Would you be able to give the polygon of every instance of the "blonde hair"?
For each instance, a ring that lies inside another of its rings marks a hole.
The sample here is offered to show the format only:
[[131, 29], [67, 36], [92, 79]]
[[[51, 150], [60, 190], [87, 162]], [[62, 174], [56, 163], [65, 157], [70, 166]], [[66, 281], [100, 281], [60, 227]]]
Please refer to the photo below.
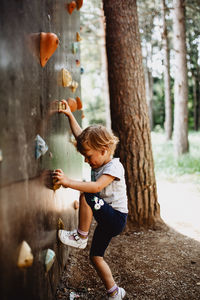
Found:
[[95, 150], [100, 151], [104, 149], [109, 150], [112, 156], [114, 154], [117, 144], [119, 141], [118, 137], [115, 136], [112, 132], [113, 131], [108, 131], [105, 126], [99, 125], [91, 125], [82, 131], [82, 132], [77, 138], [76, 143], [76, 147], [78, 151], [82, 154], [84, 154], [86, 150], [86, 147], [88, 147]]

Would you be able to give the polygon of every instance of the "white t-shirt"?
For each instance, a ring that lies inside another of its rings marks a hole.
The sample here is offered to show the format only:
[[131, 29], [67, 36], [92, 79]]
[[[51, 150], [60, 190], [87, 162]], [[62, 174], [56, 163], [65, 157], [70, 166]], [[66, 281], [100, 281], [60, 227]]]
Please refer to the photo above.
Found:
[[128, 202], [126, 190], [126, 186], [124, 172], [124, 168], [120, 161], [119, 162], [119, 158], [113, 158], [111, 161], [101, 167], [97, 169], [93, 169], [92, 172], [92, 180], [96, 181], [98, 178], [104, 174], [110, 175], [116, 178], [106, 187], [99, 193], [100, 197], [109, 204], [115, 209], [123, 213], [128, 213]]

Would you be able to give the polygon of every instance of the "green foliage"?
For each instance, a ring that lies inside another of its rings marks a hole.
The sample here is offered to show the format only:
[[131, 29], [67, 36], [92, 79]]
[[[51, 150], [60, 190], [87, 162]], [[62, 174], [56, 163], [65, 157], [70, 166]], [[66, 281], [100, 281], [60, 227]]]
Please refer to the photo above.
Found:
[[83, 107], [85, 114], [85, 118], [83, 122], [91, 124], [96, 123], [105, 124], [105, 115], [104, 92], [105, 72], [102, 65], [102, 46], [103, 42], [102, 21], [102, 0], [95, 0], [93, 1], [85, 1], [83, 7], [81, 11], [81, 35], [82, 39], [81, 44], [81, 61], [83, 65], [85, 71], [83, 75], [81, 75], [81, 85], [82, 93]]
[[193, 177], [198, 181], [200, 181], [200, 137], [199, 133], [195, 132], [190, 132], [189, 135], [190, 152], [181, 156], [180, 158], [176, 159], [174, 156], [173, 141], [165, 141], [165, 137], [163, 132], [152, 132], [152, 145], [153, 151], [155, 172], [157, 176], [167, 177], [172, 179], [178, 176], [186, 175], [190, 174], [195, 176]]

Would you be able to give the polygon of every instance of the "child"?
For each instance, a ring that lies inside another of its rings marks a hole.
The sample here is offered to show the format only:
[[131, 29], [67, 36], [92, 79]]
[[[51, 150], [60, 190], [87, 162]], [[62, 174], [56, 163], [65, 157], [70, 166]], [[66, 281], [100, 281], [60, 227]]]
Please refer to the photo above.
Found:
[[125, 295], [125, 290], [117, 286], [113, 278], [110, 268], [103, 258], [105, 251], [113, 237], [121, 233], [125, 226], [128, 212], [127, 205], [127, 201], [126, 188], [124, 176], [124, 169], [118, 158], [111, 158], [118, 142], [118, 138], [108, 131], [104, 126], [98, 125], [90, 126], [84, 130], [82, 130], [73, 115], [66, 101], [62, 100], [66, 108], [58, 111], [63, 113], [68, 117], [71, 129], [76, 139], [76, 146], [78, 151], [85, 157], [85, 161], [92, 167], [92, 178], [95, 181], [87, 182], [78, 181], [67, 178], [61, 169], [55, 170], [53, 177], [57, 180], [57, 184], [61, 184], [64, 187], [68, 187], [82, 192], [80, 196], [79, 221], [78, 229], [73, 231], [59, 230], [58, 235], [61, 242], [66, 245], [78, 248], [84, 249], [87, 244], [89, 231], [93, 216], [97, 222], [97, 226], [95, 230], [90, 251], [90, 259], [98, 274], [104, 284], [108, 294], [108, 299], [113, 300], [123, 299]]

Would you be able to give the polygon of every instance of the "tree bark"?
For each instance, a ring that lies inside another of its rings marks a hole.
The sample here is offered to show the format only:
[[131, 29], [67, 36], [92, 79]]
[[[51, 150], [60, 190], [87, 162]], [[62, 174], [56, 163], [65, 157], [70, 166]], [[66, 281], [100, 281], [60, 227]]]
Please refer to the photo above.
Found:
[[170, 88], [170, 65], [169, 52], [168, 33], [166, 21], [166, 9], [167, 9], [166, 5], [165, 0], [162, 0], [163, 20], [163, 38], [164, 58], [164, 80], [165, 100], [165, 125], [164, 123], [165, 128], [165, 132], [166, 140], [170, 140], [172, 137], [172, 102]]
[[185, 24], [185, 0], [173, 0], [174, 14], [174, 39], [175, 61], [175, 72], [174, 95], [175, 101], [174, 124], [174, 146], [175, 156], [177, 157], [184, 153], [188, 152], [189, 149], [188, 136], [188, 86], [187, 72], [186, 49]]
[[139, 32], [138, 27], [137, 6], [135, 0], [104, 0], [104, 9], [106, 20], [106, 45], [108, 61], [108, 72], [110, 99], [112, 130], [119, 136], [120, 142], [117, 152], [125, 168], [126, 174], [127, 191], [129, 202], [129, 225], [133, 225], [139, 227], [152, 227], [161, 222], [160, 215], [160, 207], [157, 198], [157, 191], [154, 171], [148, 113], [147, 105], [145, 97], [145, 90], [144, 77], [142, 63], [142, 57]]

